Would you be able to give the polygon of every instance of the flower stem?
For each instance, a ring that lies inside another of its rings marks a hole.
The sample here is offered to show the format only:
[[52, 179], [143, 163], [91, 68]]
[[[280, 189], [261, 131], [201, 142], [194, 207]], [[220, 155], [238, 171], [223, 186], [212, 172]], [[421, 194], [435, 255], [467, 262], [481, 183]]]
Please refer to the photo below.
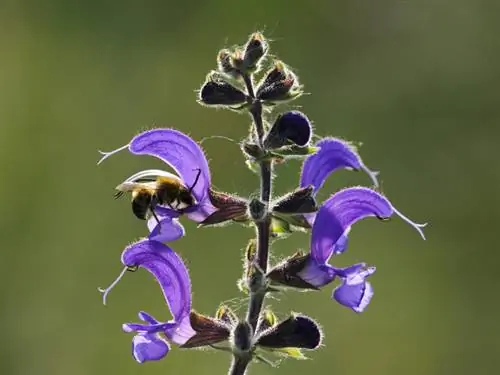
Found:
[[[257, 229], [257, 251], [256, 260], [260, 270], [264, 275], [267, 271], [269, 253], [270, 233], [270, 225], [271, 221], [268, 213], [272, 187], [272, 161], [268, 160], [264, 160], [260, 162], [260, 199], [266, 206], [266, 213], [263, 219], [256, 223]], [[260, 147], [263, 147], [264, 135], [265, 131], [263, 123], [262, 112], [262, 103], [255, 99], [255, 95], [251, 78], [249, 75], [243, 75], [248, 95], [254, 100], [250, 110], [257, 135], [257, 141]], [[258, 291], [251, 291], [246, 320], [252, 326], [254, 336], [257, 329], [257, 325], [264, 303], [266, 292], [266, 288], [258, 288]], [[229, 373], [231, 375], [244, 375], [249, 363], [248, 359], [239, 358], [235, 356], [232, 361]]]
[[247, 359], [244, 359], [234, 356], [228, 374], [229, 375], [244, 375], [246, 372], [249, 362]]

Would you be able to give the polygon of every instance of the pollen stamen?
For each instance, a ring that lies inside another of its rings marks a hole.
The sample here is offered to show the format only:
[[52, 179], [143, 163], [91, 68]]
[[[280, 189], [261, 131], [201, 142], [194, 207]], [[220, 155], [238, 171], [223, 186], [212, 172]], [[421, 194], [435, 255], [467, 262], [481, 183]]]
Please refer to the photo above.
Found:
[[98, 291], [103, 294], [103, 305], [107, 305], [106, 304], [107, 297], [109, 293], [118, 283], [123, 277], [127, 271], [135, 271], [136, 268], [128, 266], [127, 266], [123, 268], [123, 269], [115, 280], [106, 288], [104, 288], [98, 287]]
[[428, 223], [424, 223], [420, 224], [413, 221], [404, 215], [399, 211], [396, 208], [392, 207], [395, 214], [397, 215], [403, 220], [409, 224], [414, 228], [415, 228], [420, 235], [423, 239], [424, 240], [426, 240], [425, 234], [421, 228], [427, 227]]
[[114, 150], [109, 152], [105, 152], [100, 150], [97, 151], [102, 155], [103, 155], [99, 161], [97, 163], [98, 166], [100, 164], [109, 157], [129, 147], [129, 144], [127, 144]]
[[368, 174], [375, 188], [377, 188], [379, 187], [379, 183], [377, 177], [380, 173], [379, 171], [373, 171], [367, 167], [367, 166], [362, 163], [361, 162], [360, 166], [363, 171], [367, 174]]

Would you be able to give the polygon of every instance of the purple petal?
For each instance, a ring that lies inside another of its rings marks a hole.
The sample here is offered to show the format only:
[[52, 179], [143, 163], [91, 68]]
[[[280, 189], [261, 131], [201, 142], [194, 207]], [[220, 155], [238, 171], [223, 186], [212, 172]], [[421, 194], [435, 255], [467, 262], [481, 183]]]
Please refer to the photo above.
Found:
[[202, 170], [199, 178], [192, 191], [198, 202], [202, 202], [207, 197], [210, 184], [210, 173], [207, 160], [200, 146], [191, 138], [187, 135], [177, 130], [171, 129], [154, 129], [142, 133], [133, 138], [129, 146], [130, 152], [137, 155], [148, 155], [156, 157], [160, 159], [172, 167], [182, 179], [189, 188], [194, 185], [199, 169]]
[[122, 254], [122, 264], [129, 266], [139, 266], [144, 268], [150, 272], [156, 278], [160, 285], [174, 319], [179, 323], [184, 317], [189, 315], [191, 308], [191, 285], [189, 275], [187, 269], [182, 260], [176, 253], [167, 246], [157, 241], [146, 240], [142, 240], [133, 244], [126, 248]]
[[156, 334], [139, 334], [134, 337], [132, 343], [132, 351], [133, 355], [137, 362], [142, 363], [149, 361], [154, 361], [159, 360], [166, 356], [170, 348], [167, 342], [158, 335]]
[[201, 223], [209, 216], [217, 210], [207, 198], [206, 200], [195, 206], [185, 209], [185, 215], [191, 220], [197, 223]]
[[182, 345], [186, 343], [189, 339], [193, 337], [196, 333], [191, 326], [190, 317], [186, 316], [179, 322], [173, 327], [166, 329], [165, 333], [169, 340], [178, 345]]
[[362, 187], [355, 187], [342, 190], [333, 195], [323, 203], [318, 212], [312, 229], [311, 242], [311, 256], [320, 264], [325, 264], [335, 250], [335, 246], [340, 239], [346, 234], [351, 225], [364, 218], [374, 216], [381, 218], [387, 218], [391, 216], [393, 212], [393, 208], [387, 199], [373, 190]]
[[154, 217], [148, 220], [148, 227], [150, 230], [149, 239], [154, 241], [163, 242], [171, 242], [179, 239], [185, 235], [185, 231], [183, 226], [179, 222], [177, 219], [173, 219], [170, 217], [163, 217], [160, 221], [159, 226]]
[[348, 232], [350, 231], [350, 227], [349, 226], [346, 230], [333, 246], [333, 254], [337, 255], [342, 253], [347, 249], [348, 245]]
[[318, 288], [322, 287], [328, 284], [334, 280], [336, 276], [335, 269], [327, 264], [318, 264], [314, 259], [310, 258], [307, 263], [305, 267], [297, 274], [301, 279], [314, 286]]
[[358, 313], [363, 311], [369, 303], [373, 295], [373, 289], [370, 283], [365, 281], [366, 277], [371, 275], [376, 271], [375, 267], [370, 267], [366, 269], [359, 267], [359, 265], [354, 266], [344, 270], [344, 271], [349, 270], [346, 275], [341, 285], [334, 290], [332, 297], [340, 304], [349, 308]]
[[359, 170], [365, 171], [370, 177], [375, 187], [378, 187], [377, 172], [372, 171], [365, 166], [360, 157], [352, 146], [348, 143], [342, 140], [333, 138], [326, 138], [316, 144], [316, 147], [320, 147], [319, 151], [305, 159], [302, 169], [300, 180], [300, 186], [303, 187], [310, 185], [314, 185], [314, 194], [321, 188], [328, 177], [335, 171], [341, 168]]

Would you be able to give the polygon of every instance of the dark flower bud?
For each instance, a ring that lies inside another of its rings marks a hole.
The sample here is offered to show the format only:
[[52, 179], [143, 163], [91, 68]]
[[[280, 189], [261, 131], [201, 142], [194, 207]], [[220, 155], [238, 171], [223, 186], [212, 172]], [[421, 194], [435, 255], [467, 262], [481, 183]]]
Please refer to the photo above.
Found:
[[264, 203], [257, 199], [252, 199], [248, 205], [250, 217], [255, 221], [259, 221], [263, 219], [267, 213], [266, 206]]
[[261, 315], [259, 323], [259, 329], [261, 332], [268, 329], [269, 328], [273, 327], [278, 324], [277, 318], [273, 311], [266, 309]]
[[268, 50], [268, 44], [263, 35], [259, 32], [252, 34], [246, 45], [243, 60], [243, 64], [246, 71], [251, 72], [255, 72], [259, 68], [259, 63], [264, 56]]
[[269, 348], [286, 348], [290, 347], [314, 350], [321, 344], [322, 338], [322, 334], [318, 324], [312, 318], [302, 315], [295, 314], [286, 320], [260, 333], [256, 343], [258, 345]]
[[299, 85], [297, 76], [292, 72], [280, 61], [276, 61], [274, 68], [269, 71], [257, 90], [256, 95], [257, 98], [265, 102], [269, 102], [272, 104], [276, 102], [288, 101], [296, 98], [302, 94], [301, 86]]
[[308, 263], [309, 262], [310, 254], [303, 254], [300, 250], [293, 255], [275, 266], [266, 274], [267, 278], [271, 283], [301, 289], [319, 290], [317, 286], [311, 284], [300, 277], [299, 273], [304, 270]]
[[237, 77], [240, 74], [238, 69], [234, 65], [232, 53], [228, 50], [226, 49], [222, 49], [224, 50], [219, 51], [217, 58], [217, 63], [219, 71], [220, 71], [233, 77]]
[[306, 146], [310, 141], [312, 133], [312, 127], [310, 121], [302, 112], [296, 111], [291, 111], [280, 115], [278, 117], [275, 121], [271, 129], [268, 133], [264, 141], [264, 147], [267, 149], [276, 149], [284, 146], [295, 145], [301, 147]]
[[232, 220], [237, 221], [244, 221], [248, 220], [247, 213], [247, 209], [248, 205], [247, 201], [237, 196], [215, 191], [213, 189], [209, 189], [209, 197], [212, 204], [217, 210], [207, 217], [204, 221], [199, 224], [202, 226], [215, 225]]
[[238, 320], [237, 316], [236, 315], [229, 307], [225, 305], [221, 305], [217, 310], [215, 316], [216, 319], [221, 321], [231, 326], [233, 326]]
[[252, 263], [254, 260], [256, 255], [257, 249], [257, 243], [256, 239], [251, 239], [248, 243], [245, 252], [245, 258], [247, 263]]
[[231, 333], [231, 343], [234, 351], [241, 353], [249, 352], [252, 347], [252, 340], [253, 332], [252, 328], [246, 321], [242, 321], [236, 325]]
[[224, 322], [224, 321], [205, 316], [194, 311], [190, 312], [190, 322], [191, 326], [196, 333], [195, 335], [188, 340], [185, 344], [181, 345], [182, 348], [192, 348], [210, 345], [227, 340], [230, 335], [230, 330], [229, 325]]
[[279, 199], [275, 204], [273, 208], [273, 212], [277, 212], [283, 214], [302, 214], [316, 212], [318, 209], [313, 193], [314, 187], [311, 185], [306, 187], [296, 189], [295, 191], [288, 194]]
[[211, 72], [208, 76], [206, 81], [202, 87], [199, 94], [199, 102], [200, 102], [206, 105], [232, 106], [244, 104], [247, 100], [247, 95], [243, 92], [226, 81], [220, 76]]

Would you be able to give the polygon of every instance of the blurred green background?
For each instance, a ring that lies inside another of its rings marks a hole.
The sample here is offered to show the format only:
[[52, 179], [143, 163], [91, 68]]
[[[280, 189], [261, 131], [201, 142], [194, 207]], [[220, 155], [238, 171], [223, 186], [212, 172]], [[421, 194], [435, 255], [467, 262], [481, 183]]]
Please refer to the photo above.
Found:
[[[125, 144], [140, 130], [161, 125], [176, 127], [198, 139], [217, 134], [240, 140], [250, 124], [246, 116], [203, 108], [196, 103], [196, 93], [220, 48], [244, 41], [253, 30], [262, 30], [273, 40], [272, 51], [297, 71], [308, 93], [291, 108], [302, 108], [314, 122], [317, 133], [364, 142], [360, 152], [369, 167], [380, 170], [384, 191], [401, 211], [417, 221], [429, 221], [426, 243], [400, 219], [385, 223], [368, 220], [356, 225], [348, 253], [334, 260], [338, 266], [364, 260], [379, 267], [372, 279], [376, 294], [365, 313], [358, 315], [330, 301], [331, 287], [317, 293], [288, 293], [270, 303], [283, 316], [290, 311], [306, 312], [321, 322], [325, 333], [324, 348], [310, 354], [311, 361], [287, 361], [277, 370], [255, 364], [249, 374], [406, 374], [497, 374], [500, 363], [497, 230], [500, 216], [499, 124], [500, 42], [499, 3], [489, 0], [281, 1], [44, 1], [0, 1], [0, 127], [2, 268], [1, 277], [1, 317], [4, 325], [0, 356], [0, 373], [9, 375], [192, 374], [226, 374], [229, 358], [225, 353], [174, 350], [164, 361], [139, 365], [130, 356], [131, 335], [121, 332], [121, 323], [133, 321], [141, 308], [160, 318], [169, 319], [160, 291], [146, 271], [127, 276], [111, 295], [105, 308], [96, 287], [107, 285], [120, 271], [119, 257], [124, 246], [147, 232], [143, 223], [132, 216], [128, 202], [112, 200], [113, 187], [139, 169], [163, 167], [157, 160], [120, 153], [97, 167], [98, 149], [109, 150]], [[230, 300], [243, 313], [247, 302], [240, 298], [235, 283], [240, 274], [241, 250], [253, 232], [237, 225], [216, 229], [198, 229], [184, 219], [188, 236], [172, 245], [190, 265], [196, 310], [212, 314], [221, 301]], [[238, 146], [222, 139], [203, 143], [211, 163], [214, 184], [218, 189], [245, 194], [257, 192], [258, 178], [245, 168]], [[298, 184], [299, 163], [292, 162], [277, 169], [276, 193], [280, 195]], [[320, 198], [348, 184], [369, 184], [367, 175], [342, 171], [330, 179]], [[298, 247], [308, 249], [308, 236], [299, 234], [274, 246], [274, 260], [290, 254]]]

